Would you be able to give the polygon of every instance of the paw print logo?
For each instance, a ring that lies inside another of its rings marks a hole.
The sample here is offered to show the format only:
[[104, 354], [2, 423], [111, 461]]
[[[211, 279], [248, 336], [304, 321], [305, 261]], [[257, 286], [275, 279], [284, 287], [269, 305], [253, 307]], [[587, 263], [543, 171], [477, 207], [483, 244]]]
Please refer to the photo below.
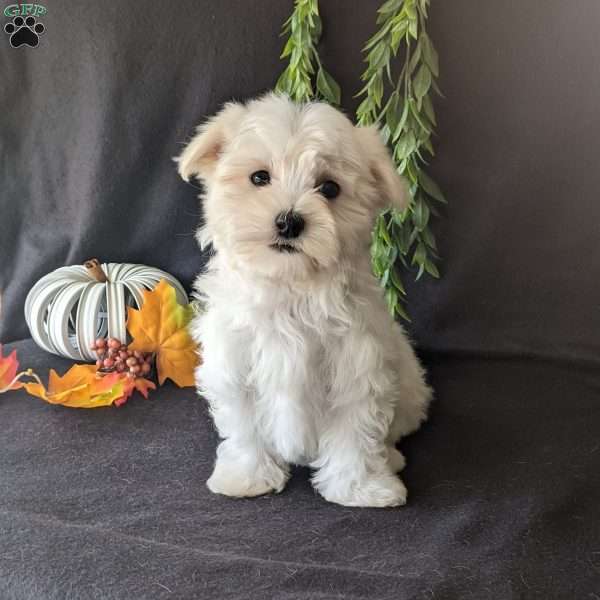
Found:
[[5, 25], [4, 30], [6, 34], [10, 35], [9, 41], [12, 47], [16, 48], [20, 46], [25, 45], [32, 47], [36, 47], [39, 42], [39, 36], [44, 33], [45, 29], [44, 25], [36, 20], [34, 16], [28, 16], [25, 20], [20, 16], [16, 16], [13, 20]]

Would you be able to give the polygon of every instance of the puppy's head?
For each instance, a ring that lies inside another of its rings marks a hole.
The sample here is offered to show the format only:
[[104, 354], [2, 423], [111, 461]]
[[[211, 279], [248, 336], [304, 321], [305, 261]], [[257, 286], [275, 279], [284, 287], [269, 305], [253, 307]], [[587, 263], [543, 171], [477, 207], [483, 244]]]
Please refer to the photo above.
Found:
[[186, 181], [197, 175], [206, 185], [205, 210], [206, 224], [198, 235], [202, 244], [210, 243], [231, 262], [250, 272], [283, 279], [306, 279], [323, 270], [334, 269], [340, 261], [367, 250], [374, 218], [381, 209], [392, 205], [402, 209], [407, 203], [407, 191], [376, 129], [355, 127], [342, 113], [323, 103], [296, 104], [284, 97], [271, 94], [245, 104], [227, 103], [220, 113], [198, 128], [197, 133], [177, 160], [180, 174]]

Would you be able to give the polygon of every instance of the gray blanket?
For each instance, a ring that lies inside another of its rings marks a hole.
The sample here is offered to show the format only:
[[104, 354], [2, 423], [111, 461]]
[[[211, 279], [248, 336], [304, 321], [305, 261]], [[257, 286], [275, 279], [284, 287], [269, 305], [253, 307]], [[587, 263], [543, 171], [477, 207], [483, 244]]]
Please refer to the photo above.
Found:
[[[438, 393], [431, 419], [420, 432], [400, 444], [409, 462], [403, 476], [409, 490], [409, 504], [401, 509], [352, 509], [329, 504], [313, 492], [306, 469], [297, 469], [283, 494], [239, 501], [210, 494], [204, 483], [212, 467], [216, 438], [205, 407], [190, 389], [181, 391], [168, 384], [146, 401], [139, 398], [118, 409], [76, 410], [50, 406], [21, 392], [0, 400], [0, 474], [0, 598], [37, 600], [138, 599], [218, 600], [321, 599], [390, 600], [432, 598], [471, 600], [531, 598], [552, 599], [593, 599], [600, 590], [599, 513], [600, 470], [598, 376], [592, 371], [532, 361], [427, 357], [431, 382]], [[67, 368], [68, 360], [51, 359], [28, 342], [16, 346], [35, 368]]]

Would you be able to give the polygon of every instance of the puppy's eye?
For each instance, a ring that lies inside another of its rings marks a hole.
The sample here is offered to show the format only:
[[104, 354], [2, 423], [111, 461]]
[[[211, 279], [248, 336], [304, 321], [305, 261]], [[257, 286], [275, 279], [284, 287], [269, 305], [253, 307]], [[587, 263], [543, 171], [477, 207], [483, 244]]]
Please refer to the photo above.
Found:
[[324, 182], [319, 186], [318, 190], [326, 199], [331, 200], [335, 199], [340, 193], [340, 188], [338, 184], [333, 181], [329, 180]]
[[250, 179], [253, 185], [258, 186], [264, 186], [270, 184], [270, 175], [266, 170], [261, 170], [255, 172], [251, 174]]

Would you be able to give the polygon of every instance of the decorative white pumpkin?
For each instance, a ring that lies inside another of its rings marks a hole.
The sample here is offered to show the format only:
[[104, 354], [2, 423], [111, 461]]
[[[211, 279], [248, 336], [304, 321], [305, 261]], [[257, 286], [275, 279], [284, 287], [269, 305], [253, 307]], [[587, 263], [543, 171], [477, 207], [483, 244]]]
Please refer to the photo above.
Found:
[[134, 264], [105, 263], [101, 265], [94, 259], [84, 264], [59, 268], [40, 279], [29, 292], [25, 304], [25, 318], [34, 341], [41, 347], [49, 352], [76, 360], [91, 361], [97, 359], [90, 347], [98, 337], [114, 337], [125, 343], [127, 334], [126, 330], [127, 306], [139, 308], [143, 302], [143, 291], [153, 289], [162, 278], [175, 288], [178, 302], [183, 305], [189, 302], [186, 292], [179, 282], [171, 275], [157, 268]]

